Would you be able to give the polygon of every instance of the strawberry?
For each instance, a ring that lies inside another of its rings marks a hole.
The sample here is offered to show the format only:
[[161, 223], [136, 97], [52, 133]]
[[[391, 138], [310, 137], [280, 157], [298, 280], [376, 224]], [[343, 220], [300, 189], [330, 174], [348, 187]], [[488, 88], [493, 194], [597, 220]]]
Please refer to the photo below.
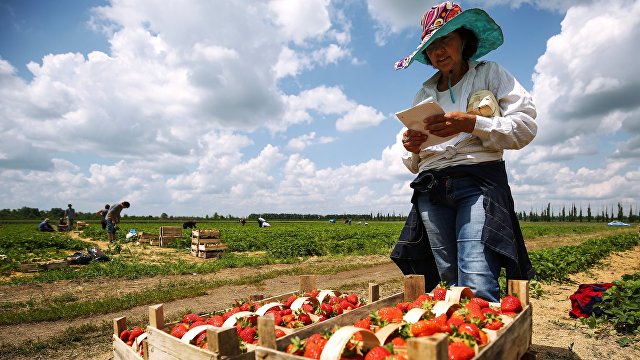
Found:
[[506, 313], [518, 313], [523, 310], [522, 309], [522, 305], [520, 299], [512, 295], [506, 295], [501, 301], [501, 312]]
[[171, 335], [177, 338], [181, 339], [188, 330], [188, 326], [184, 323], [180, 323], [176, 325], [175, 325], [171, 331]]
[[143, 334], [143, 331], [141, 327], [139, 326], [135, 326], [131, 331], [128, 339], [129, 341], [133, 341], [134, 340], [139, 336]]
[[343, 299], [337, 296], [331, 296], [329, 299], [329, 304], [332, 305], [339, 304], [342, 300]]
[[207, 321], [206, 323], [213, 326], [220, 327], [223, 325], [224, 321], [223, 317], [220, 315], [212, 315]]
[[453, 342], [448, 345], [449, 360], [469, 360], [475, 357], [475, 350], [463, 342], [457, 341], [458, 342]]
[[202, 347], [203, 344], [206, 343], [206, 331], [203, 331], [196, 337], [195, 342], [196, 346]]
[[341, 301], [340, 305], [343, 309], [344, 310], [353, 310], [355, 307], [352, 303], [346, 300], [342, 300], [344, 301]]
[[408, 302], [401, 302], [397, 304], [396, 303], [396, 308], [400, 309], [403, 313], [405, 313], [409, 311], [411, 308], [409, 307], [413, 305], [412, 304]]
[[226, 312], [222, 315], [224, 320], [226, 321], [228, 318], [237, 313], [241, 311], [240, 310], [239, 307], [235, 307], [230, 310]]
[[298, 314], [296, 320], [302, 322], [303, 325], [308, 325], [312, 323], [311, 317], [310, 317], [308, 313], [302, 312]]
[[367, 316], [362, 319], [355, 322], [353, 326], [369, 330], [371, 327], [372, 321], [371, 323], [371, 318], [368, 316]]
[[291, 314], [287, 315], [282, 316], [282, 322], [280, 323], [276, 323], [276, 325], [279, 325], [288, 326], [286, 325], [292, 322], [295, 321], [296, 317], [295, 315]]
[[122, 341], [126, 342], [130, 339], [129, 338], [131, 331], [127, 329], [125, 329], [120, 333], [119, 337]]
[[315, 311], [314, 307], [310, 304], [306, 303], [302, 305], [301, 309], [307, 313], [314, 313]]
[[305, 347], [304, 353], [304, 357], [315, 359], [319, 359], [322, 352], [328, 340], [321, 335], [316, 333], [310, 336], [307, 340]]
[[486, 307], [481, 310], [484, 314], [488, 316], [490, 314], [498, 314], [498, 312], [494, 309], [490, 307]]
[[480, 340], [478, 344], [479, 345], [485, 345], [489, 342], [487, 333], [485, 333], [481, 328], [479, 331]]
[[255, 327], [248, 326], [240, 331], [238, 334], [242, 341], [243, 341], [247, 343], [253, 343], [256, 339], [257, 332], [256, 331]]
[[473, 311], [481, 311], [481, 309], [480, 305], [475, 302], [469, 301], [462, 307]]
[[382, 307], [378, 312], [378, 317], [379, 315], [381, 321], [384, 322], [388, 323], [395, 322], [401, 322], [403, 319], [403, 315], [401, 310], [395, 307]]
[[286, 307], [290, 307], [293, 302], [297, 299], [297, 297], [296, 295], [292, 295], [287, 298], [287, 300], [282, 304]]
[[489, 302], [487, 300], [477, 297], [475, 297], [470, 300], [470, 303], [474, 303], [478, 305], [481, 309], [486, 308], [489, 306]]
[[336, 304], [334, 305], [333, 306], [333, 311], [332, 313], [337, 316], [338, 315], [342, 315], [344, 310], [340, 304]]
[[356, 305], [359, 303], [359, 300], [357, 295], [352, 293], [352, 294], [347, 295], [346, 300], [355, 306]]
[[492, 314], [487, 316], [487, 320], [483, 328], [491, 330], [496, 330], [500, 329], [503, 325], [503, 323], [500, 318], [496, 315]]
[[486, 316], [481, 310], [477, 309], [474, 309], [469, 311], [466, 317], [466, 321], [472, 323], [479, 324], [485, 321], [486, 320]]
[[318, 316], [318, 322], [324, 321], [328, 319], [329, 317], [325, 314], [324, 313], [319, 315]]
[[447, 285], [445, 282], [441, 282], [438, 286], [433, 289], [433, 296], [436, 300], [440, 301], [444, 301], [446, 297], [447, 289]]
[[333, 306], [328, 303], [322, 303], [320, 306], [321, 311], [328, 315], [332, 314], [333, 310]]
[[446, 313], [444, 313], [432, 319], [440, 326], [440, 332], [445, 333], [451, 333], [452, 329], [450, 325], [449, 326], [448, 321]]
[[314, 289], [304, 294], [305, 297], [317, 297], [319, 295], [320, 291], [318, 289]]
[[464, 323], [458, 327], [458, 332], [461, 334], [468, 334], [473, 337], [473, 338], [479, 345], [481, 342], [481, 338], [480, 331], [477, 325], [469, 323]]
[[182, 321], [183, 323], [191, 325], [190, 324], [197, 321], [203, 321], [203, 319], [201, 317], [194, 313], [190, 313], [188, 314], [183, 316]]
[[203, 321], [199, 320], [194, 322], [189, 326], [189, 329], [192, 329], [198, 326], [205, 325], [207, 324]]
[[433, 297], [427, 294], [423, 294], [419, 296], [411, 303], [416, 307], [421, 307], [426, 303], [435, 303], [436, 299]]
[[278, 325], [282, 323], [282, 316], [280, 312], [273, 312], [274, 320], [274, 324]]
[[430, 320], [420, 320], [410, 326], [411, 333], [414, 337], [418, 337], [429, 336], [434, 334], [440, 332], [442, 328], [438, 322], [432, 319]]
[[393, 345], [394, 346], [403, 347], [401, 346], [406, 346], [406, 341], [401, 337], [399, 336], [392, 338], [391, 342]]
[[451, 317], [451, 318], [447, 320], [447, 326], [457, 328], [465, 322], [464, 318], [456, 317]]
[[275, 329], [275, 337], [278, 338], [285, 336], [286, 334], [282, 329], [276, 328]]
[[373, 348], [365, 355], [364, 360], [382, 360], [386, 359], [386, 357], [391, 355], [391, 353], [386, 347], [382, 346], [377, 346]]

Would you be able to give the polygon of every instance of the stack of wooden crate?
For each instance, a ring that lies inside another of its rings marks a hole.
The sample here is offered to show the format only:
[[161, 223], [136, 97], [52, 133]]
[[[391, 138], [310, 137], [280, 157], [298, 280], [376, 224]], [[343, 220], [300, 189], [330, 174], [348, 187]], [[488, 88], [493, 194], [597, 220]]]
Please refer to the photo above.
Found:
[[[161, 247], [166, 247], [171, 245], [178, 239], [182, 238], [182, 230], [180, 227], [164, 226], [160, 226], [159, 245]], [[153, 245], [155, 244], [150, 244]]]
[[221, 242], [220, 235], [220, 231], [216, 229], [202, 229], [200, 230], [192, 230], [191, 255], [205, 259], [219, 256], [221, 254], [228, 248]]

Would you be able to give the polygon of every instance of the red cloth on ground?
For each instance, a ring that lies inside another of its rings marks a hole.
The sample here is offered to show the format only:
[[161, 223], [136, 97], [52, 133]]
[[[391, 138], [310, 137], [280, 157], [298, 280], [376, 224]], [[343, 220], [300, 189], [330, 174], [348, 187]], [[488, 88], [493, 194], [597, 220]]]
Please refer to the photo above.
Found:
[[591, 316], [592, 313], [598, 316], [602, 315], [602, 310], [598, 309], [594, 309], [594, 305], [602, 301], [602, 293], [611, 287], [613, 283], [597, 283], [593, 284], [581, 284], [576, 292], [570, 296], [572, 306], [572, 310], [568, 314], [574, 318], [581, 317], [585, 318]]

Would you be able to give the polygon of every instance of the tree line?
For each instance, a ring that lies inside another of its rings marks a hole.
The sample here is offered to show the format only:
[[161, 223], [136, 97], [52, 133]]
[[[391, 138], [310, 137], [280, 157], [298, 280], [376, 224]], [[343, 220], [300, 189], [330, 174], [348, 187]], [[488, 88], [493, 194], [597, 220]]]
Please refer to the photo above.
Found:
[[[558, 209], [553, 209], [550, 203], [539, 212], [534, 210], [517, 212], [518, 219], [522, 221], [541, 222], [609, 222], [615, 220], [632, 223], [640, 221], [640, 214], [630, 206], [627, 211], [619, 201], [616, 208], [604, 206], [598, 211], [594, 211], [590, 205], [583, 211], [582, 205], [578, 208], [574, 203], [569, 207], [564, 206]], [[354, 214], [348, 213], [336, 214], [260, 213], [253, 213], [243, 218], [248, 221], [255, 220], [260, 217], [270, 220], [313, 220], [328, 221], [332, 219], [338, 222], [347, 220], [358, 221], [403, 221], [407, 217], [403, 214], [377, 212], [376, 215], [372, 212], [368, 214]], [[52, 208], [48, 210], [41, 210], [37, 208], [24, 207], [17, 209], [0, 209], [0, 220], [40, 220], [45, 218], [56, 219], [64, 217], [64, 208]], [[184, 220], [209, 221], [225, 220], [230, 221], [238, 221], [242, 217], [230, 215], [222, 215], [214, 211], [213, 215], [195, 216], [175, 216], [163, 213], [159, 216], [142, 216], [123, 214], [123, 218], [140, 221], [169, 220], [180, 221]], [[80, 220], [99, 220], [99, 216], [94, 212], [82, 212], [76, 210], [76, 217]]]
[[542, 221], [551, 222], [602, 222], [619, 221], [633, 223], [640, 221], [640, 213], [634, 213], [633, 206], [629, 206], [628, 212], [626, 212], [622, 204], [618, 201], [616, 211], [612, 205], [611, 207], [603, 206], [600, 211], [594, 212], [589, 203], [584, 213], [581, 205], [579, 209], [574, 203], [568, 208], [564, 206], [556, 211], [552, 208], [550, 203], [539, 213], [530, 210], [528, 213], [523, 211], [517, 213], [519, 220], [525, 221], [538, 222]]

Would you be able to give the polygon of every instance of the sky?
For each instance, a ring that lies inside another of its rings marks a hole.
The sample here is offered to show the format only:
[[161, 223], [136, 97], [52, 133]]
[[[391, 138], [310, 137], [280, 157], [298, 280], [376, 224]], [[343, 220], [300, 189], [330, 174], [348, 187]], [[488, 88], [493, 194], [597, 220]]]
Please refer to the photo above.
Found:
[[[129, 200], [129, 215], [205, 216], [214, 214], [244, 216], [254, 213], [344, 214], [409, 213], [412, 175], [401, 162], [403, 126], [393, 114], [408, 107], [421, 84], [436, 71], [418, 62], [401, 71], [393, 70], [393, 63], [411, 53], [420, 42], [420, 17], [436, 1], [398, 0], [213, 0], [56, 0], [0, 0], [0, 209], [16, 209], [25, 206], [47, 210], [72, 204], [77, 211], [95, 212], [106, 204]], [[622, 204], [626, 216], [630, 207], [637, 213], [640, 190], [640, 71], [636, 61], [640, 54], [640, 1], [534, 0], [461, 1], [462, 10], [480, 6], [503, 28], [505, 44], [481, 59], [500, 63], [532, 94], [537, 110], [538, 135], [523, 149], [505, 151], [504, 157], [517, 211], [539, 212], [550, 204], [554, 212], [573, 206], [598, 212]]]

